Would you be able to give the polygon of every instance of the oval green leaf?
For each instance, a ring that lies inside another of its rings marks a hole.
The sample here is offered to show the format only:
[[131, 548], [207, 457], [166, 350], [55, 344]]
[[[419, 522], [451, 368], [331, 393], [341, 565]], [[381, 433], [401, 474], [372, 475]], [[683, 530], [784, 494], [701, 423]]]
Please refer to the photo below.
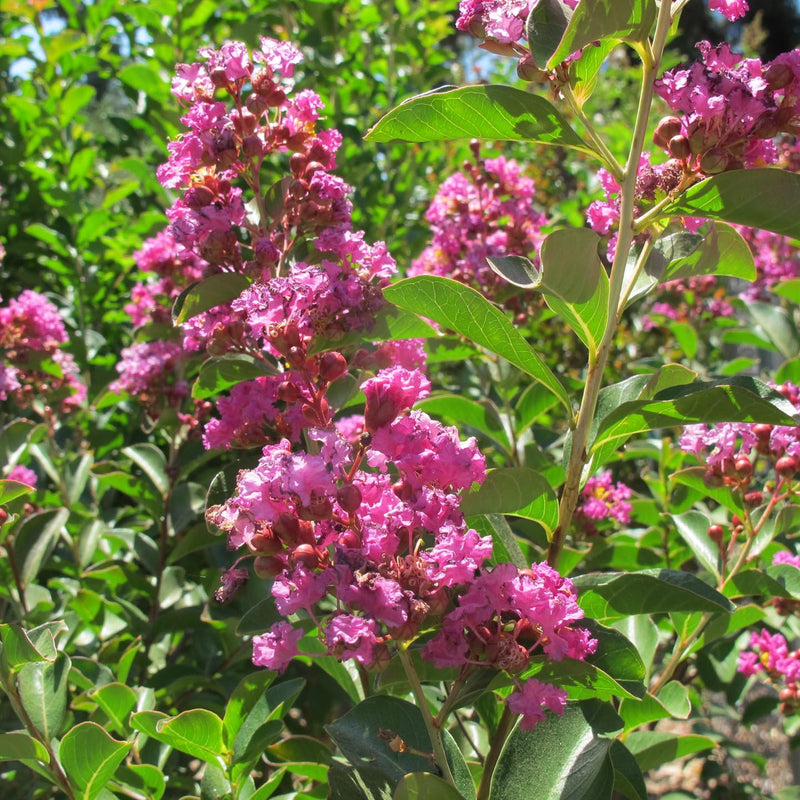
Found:
[[532, 141], [569, 147], [589, 153], [594, 153], [570, 126], [555, 106], [545, 99], [521, 90], [506, 86], [478, 85], [420, 95], [407, 100], [384, 116], [366, 135], [367, 141], [382, 142], [402, 141], [409, 142], [444, 141], [462, 139], [474, 139]]
[[386, 299], [398, 306], [415, 312], [421, 316], [431, 319], [501, 356], [544, 385], [562, 402], [567, 410], [571, 410], [570, 400], [563, 386], [502, 311], [473, 289], [453, 280], [437, 276], [423, 275], [402, 280], [384, 290]]

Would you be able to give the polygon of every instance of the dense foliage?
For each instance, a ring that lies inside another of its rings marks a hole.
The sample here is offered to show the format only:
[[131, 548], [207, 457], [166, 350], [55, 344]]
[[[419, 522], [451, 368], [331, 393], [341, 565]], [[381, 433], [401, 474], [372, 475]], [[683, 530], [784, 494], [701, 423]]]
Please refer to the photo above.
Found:
[[[800, 113], [800, 51], [777, 47], [768, 16], [743, 0], [463, 0], [461, 4], [316, 0], [260, 7], [208, 0], [147, 4], [7, 2], [2, 11], [0, 398], [0, 604], [0, 774], [8, 797], [394, 800], [649, 797], [656, 768], [692, 756], [703, 770], [670, 797], [794, 797], [794, 789], [738, 779], [718, 755], [739, 747], [709, 725], [712, 706], [742, 727], [769, 718], [794, 742], [800, 710], [798, 491], [800, 470]], [[686, 36], [700, 24], [734, 43], [701, 42], [686, 56]]]

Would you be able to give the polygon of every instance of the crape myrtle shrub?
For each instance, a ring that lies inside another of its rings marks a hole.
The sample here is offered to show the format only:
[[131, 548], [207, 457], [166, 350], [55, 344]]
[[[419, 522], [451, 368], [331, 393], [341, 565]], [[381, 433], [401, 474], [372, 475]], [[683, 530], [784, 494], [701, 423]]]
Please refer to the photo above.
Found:
[[[11, 792], [30, 797], [645, 798], [649, 771], [683, 755], [708, 759], [698, 785], [682, 784], [683, 796], [779, 796], [773, 785], [735, 785], [713, 762], [723, 739], [706, 726], [710, 693], [724, 693], [726, 714], [745, 724], [771, 713], [792, 736], [798, 711], [796, 480], [800, 464], [796, 264], [800, 53], [792, 50], [762, 59], [704, 40], [688, 62], [661, 57], [685, 2], [465, 2], [456, 10], [317, 3], [265, 12], [263, 32], [241, 11], [201, 3], [156, 15], [145, 7], [16, 8], [5, 22], [16, 35], [6, 45], [17, 162], [6, 182], [16, 206], [3, 242], [6, 268], [17, 282], [31, 258], [51, 269], [38, 286], [4, 296], [0, 311], [0, 401], [3, 405], [1, 687], [0, 765]], [[482, 84], [405, 97], [449, 66], [439, 42], [453, 43], [452, 23], [517, 72], [518, 86]], [[743, 0], [713, 0], [708, 11], [734, 23], [749, 11]], [[629, 88], [616, 109], [605, 109], [604, 82]], [[685, 720], [685, 736], [651, 729], [668, 717]], [[111, 100], [120, 115], [105, 116], [93, 104]], [[199, 50], [189, 33], [210, 30]], [[17, 61], [30, 44], [31, 72]], [[104, 280], [117, 253], [120, 275]], [[759, 371], [761, 353], [779, 368]]]

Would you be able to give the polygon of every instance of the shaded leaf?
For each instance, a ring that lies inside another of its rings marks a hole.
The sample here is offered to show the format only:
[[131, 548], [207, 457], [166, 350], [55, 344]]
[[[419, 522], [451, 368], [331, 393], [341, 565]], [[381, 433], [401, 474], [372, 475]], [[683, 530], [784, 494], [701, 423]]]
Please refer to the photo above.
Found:
[[510, 514], [534, 520], [543, 526], [549, 538], [558, 522], [558, 502], [554, 492], [548, 481], [539, 473], [527, 467], [508, 467], [489, 471], [485, 480], [476, 491], [463, 495], [461, 509], [465, 516], [486, 515], [499, 513]]
[[780, 169], [765, 168], [729, 171], [709, 178], [691, 187], [664, 210], [671, 215], [689, 215], [724, 221], [764, 229], [795, 238], [800, 237], [800, 217], [796, 212], [796, 200], [800, 193], [800, 175]]
[[236, 299], [246, 289], [250, 286], [250, 281], [239, 273], [219, 273], [191, 285], [181, 292], [173, 305], [172, 314], [174, 324], [178, 325], [206, 311]]

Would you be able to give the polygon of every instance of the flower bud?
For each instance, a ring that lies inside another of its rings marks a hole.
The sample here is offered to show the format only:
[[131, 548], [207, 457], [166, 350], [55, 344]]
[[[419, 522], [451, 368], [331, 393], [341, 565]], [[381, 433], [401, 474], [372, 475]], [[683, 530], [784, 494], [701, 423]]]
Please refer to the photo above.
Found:
[[540, 81], [547, 77], [547, 72], [543, 71], [537, 66], [533, 57], [530, 53], [526, 53], [519, 60], [516, 68], [517, 74], [520, 79], [527, 82]]
[[708, 534], [709, 538], [717, 544], [721, 544], [724, 538], [724, 530], [722, 526], [718, 525], [711, 525], [708, 529]]
[[217, 67], [210, 71], [210, 79], [215, 86], [219, 88], [223, 88], [227, 86], [229, 82], [224, 67]]
[[362, 499], [362, 494], [359, 488], [353, 484], [345, 484], [337, 490], [337, 501], [343, 510], [351, 515], [355, 513], [361, 505]]
[[263, 145], [260, 137], [256, 134], [247, 135], [242, 141], [241, 150], [243, 157], [248, 158], [258, 158], [263, 152]]
[[794, 79], [794, 75], [792, 70], [787, 64], [781, 63], [773, 63], [767, 69], [763, 75], [768, 87], [772, 91], [782, 89], [789, 85]]
[[763, 494], [759, 491], [754, 491], [744, 494], [744, 501], [745, 505], [749, 508], [754, 508], [760, 505], [763, 501]]
[[259, 578], [266, 579], [275, 577], [285, 568], [286, 564], [283, 558], [276, 556], [259, 556], [254, 559], [254, 569], [255, 573]]
[[783, 456], [776, 462], [775, 467], [777, 474], [781, 477], [787, 479], [793, 478], [797, 471], [798, 464], [796, 459], [792, 456]]
[[329, 383], [334, 381], [346, 373], [347, 369], [347, 362], [344, 356], [340, 352], [330, 351], [321, 356], [319, 366], [319, 375], [321, 379]]
[[657, 125], [653, 135], [653, 140], [655, 144], [663, 148], [666, 148], [671, 139], [679, 135], [682, 129], [682, 124], [680, 118], [673, 116], [666, 116], [661, 119]]
[[724, 172], [729, 166], [729, 158], [726, 153], [719, 150], [712, 149], [703, 154], [700, 159], [699, 166], [701, 171], [707, 175], [714, 175]]
[[338, 544], [345, 549], [359, 549], [361, 546], [361, 539], [355, 531], [348, 529], [338, 537]]
[[683, 160], [687, 158], [691, 155], [691, 148], [688, 139], [682, 135], [678, 135], [671, 138], [668, 143], [667, 148], [670, 154], [675, 158]]
[[737, 475], [740, 480], [747, 480], [753, 475], [753, 466], [749, 458], [742, 455], [735, 459], [734, 465]]
[[318, 567], [320, 563], [319, 552], [315, 546], [308, 544], [300, 544], [294, 550], [289, 557], [289, 561], [291, 565], [301, 564], [309, 569], [314, 569]]

